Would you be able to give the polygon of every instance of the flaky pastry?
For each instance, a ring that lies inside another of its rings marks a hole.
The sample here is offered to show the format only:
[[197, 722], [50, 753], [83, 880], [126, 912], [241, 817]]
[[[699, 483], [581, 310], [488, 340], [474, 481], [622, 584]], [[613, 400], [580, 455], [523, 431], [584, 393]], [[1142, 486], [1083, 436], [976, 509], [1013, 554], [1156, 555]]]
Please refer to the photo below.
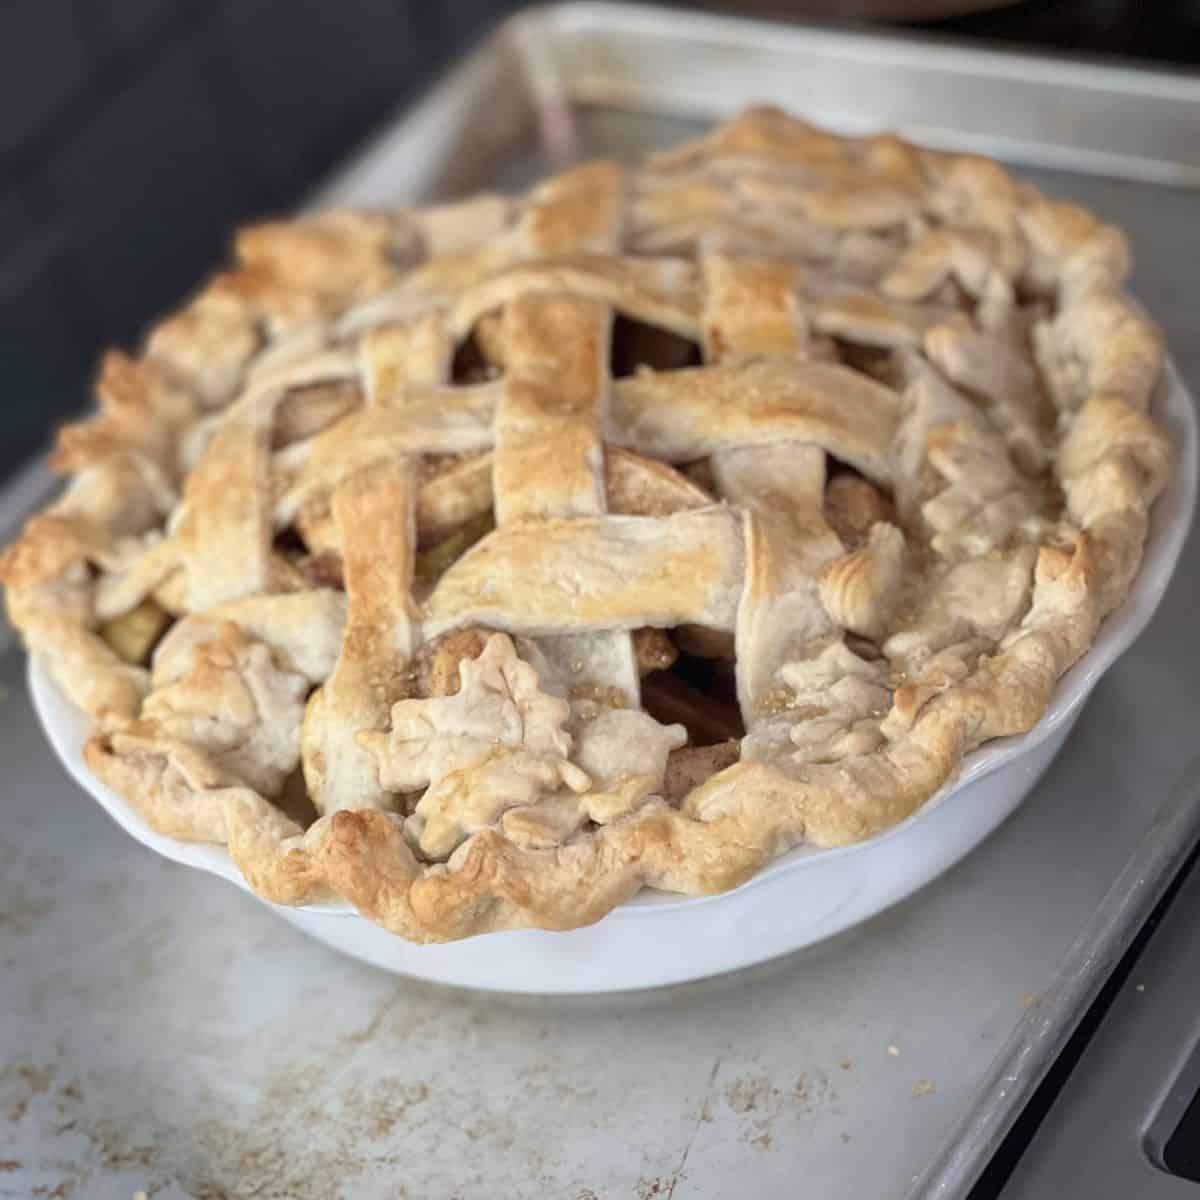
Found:
[[520, 197], [484, 196], [428, 210], [325, 212], [243, 230], [232, 268], [152, 331], [139, 357], [110, 351], [99, 370], [97, 413], [62, 431], [51, 462], [71, 479], [59, 500], [33, 519], [1, 560], [11, 619], [62, 690], [94, 721], [86, 762], [164, 835], [222, 844], [260, 895], [288, 905], [342, 897], [389, 930], [415, 941], [444, 941], [511, 927], [566, 929], [594, 921], [645, 886], [698, 895], [732, 888], [790, 846], [856, 843], [912, 814], [988, 739], [1028, 730], [1138, 571], [1150, 507], [1168, 475], [1168, 443], [1148, 411], [1164, 362], [1158, 331], [1120, 289], [1130, 263], [1123, 235], [1077, 207], [1048, 199], [983, 158], [922, 150], [889, 135], [847, 140], [762, 108], [633, 166], [594, 161], [562, 172]]

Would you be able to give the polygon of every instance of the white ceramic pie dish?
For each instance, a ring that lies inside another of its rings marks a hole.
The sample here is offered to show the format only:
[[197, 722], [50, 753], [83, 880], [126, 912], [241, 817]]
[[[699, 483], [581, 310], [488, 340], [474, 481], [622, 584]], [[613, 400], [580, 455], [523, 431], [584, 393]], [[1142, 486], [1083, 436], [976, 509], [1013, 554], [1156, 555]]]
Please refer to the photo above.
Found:
[[[797, 849], [779, 858], [741, 887], [719, 896], [693, 898], [645, 892], [590, 927], [559, 933], [532, 930], [493, 933], [448, 945], [415, 946], [362, 918], [349, 905], [269, 906], [299, 929], [338, 950], [395, 973], [477, 989], [546, 994], [601, 993], [656, 987], [714, 975], [762, 962], [831, 937], [899, 902], [948, 869], [992, 832], [1019, 805], [1062, 746], [1090, 693], [1104, 672], [1145, 628], [1164, 594], [1187, 536], [1196, 502], [1198, 463], [1195, 404], [1170, 363], [1155, 402], [1155, 414], [1168, 430], [1175, 452], [1171, 481], [1154, 507], [1143, 565], [1125, 602], [1106, 619], [1090, 652], [1061, 679], [1043, 719], [1029, 734], [994, 741], [968, 756], [958, 779], [905, 821], [865, 843], [838, 850]], [[155, 833], [130, 804], [90, 774], [81, 756], [90, 721], [55, 686], [40, 663], [30, 660], [29, 681], [34, 706], [56, 753], [76, 781], [133, 837], [170, 860], [217, 874], [253, 895], [223, 847], [179, 842]]]

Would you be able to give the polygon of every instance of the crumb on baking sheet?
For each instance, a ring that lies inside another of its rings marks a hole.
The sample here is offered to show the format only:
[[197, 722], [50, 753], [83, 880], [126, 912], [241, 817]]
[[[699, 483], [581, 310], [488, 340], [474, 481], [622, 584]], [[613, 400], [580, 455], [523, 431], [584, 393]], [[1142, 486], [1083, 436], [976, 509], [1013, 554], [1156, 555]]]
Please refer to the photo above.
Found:
[[894, 1045], [887, 1045], [887, 1054], [892, 1057], [900, 1057], [900, 1051], [898, 1047]]
[[912, 1093], [914, 1097], [921, 1097], [934, 1094], [936, 1090], [934, 1083], [926, 1078], [919, 1078], [914, 1083], [912, 1087]]
[[1038, 998], [1036, 994], [1027, 992], [1022, 995], [1021, 1001], [1023, 1007], [1027, 1009], [1035, 1006], [1038, 1002]]

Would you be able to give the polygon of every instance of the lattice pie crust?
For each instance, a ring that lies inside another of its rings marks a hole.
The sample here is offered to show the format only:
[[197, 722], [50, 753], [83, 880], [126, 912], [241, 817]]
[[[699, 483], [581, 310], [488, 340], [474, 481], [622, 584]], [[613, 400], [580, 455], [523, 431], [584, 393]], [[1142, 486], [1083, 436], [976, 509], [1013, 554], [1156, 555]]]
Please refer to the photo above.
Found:
[[236, 264], [152, 331], [139, 358], [112, 351], [99, 372], [97, 415], [62, 431], [52, 463], [71, 478], [62, 498], [30, 522], [1, 563], [12, 620], [61, 688], [95, 720], [86, 761], [165, 835], [224, 844], [256, 892], [289, 905], [340, 896], [400, 936], [431, 942], [524, 925], [563, 929], [594, 921], [644, 886], [697, 895], [732, 888], [789, 846], [850, 844], [892, 826], [953, 777], [968, 750], [1037, 722], [1059, 675], [1083, 654], [1138, 569], [1150, 506], [1168, 474], [1168, 442], [1147, 411], [1164, 361], [1159, 333], [1119, 289], [1129, 261], [1122, 233], [1075, 206], [1048, 200], [983, 158], [924, 151], [887, 135], [847, 141], [770, 110], [755, 110], [635, 167], [595, 161], [553, 176], [519, 199], [487, 194], [441, 208], [328, 212], [239, 232]]

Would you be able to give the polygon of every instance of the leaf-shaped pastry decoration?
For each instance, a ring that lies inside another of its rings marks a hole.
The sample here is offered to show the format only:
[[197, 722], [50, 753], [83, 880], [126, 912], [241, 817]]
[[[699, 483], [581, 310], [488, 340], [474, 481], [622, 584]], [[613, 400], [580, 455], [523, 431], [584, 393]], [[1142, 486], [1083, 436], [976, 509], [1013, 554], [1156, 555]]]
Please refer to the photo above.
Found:
[[[541, 692], [536, 670], [519, 658], [509, 636], [493, 633], [477, 659], [463, 659], [459, 666], [461, 687], [453, 696], [401, 700], [393, 706], [391, 732], [361, 735], [360, 742], [378, 758], [382, 785], [391, 790], [413, 791], [433, 783], [456, 770], [477, 766], [501, 747], [521, 749], [539, 757], [566, 762], [572, 742], [564, 727], [571, 711], [567, 700]], [[574, 768], [574, 784], [586, 786]]]
[[897, 601], [903, 576], [905, 544], [903, 535], [897, 527], [879, 521], [873, 526], [867, 542], [863, 547], [828, 564], [822, 572], [820, 583], [821, 600], [831, 619], [844, 629], [878, 641], [886, 632]]
[[541, 794], [565, 788], [578, 794], [592, 786], [588, 774], [568, 760], [573, 741], [564, 727], [571, 713], [568, 701], [541, 691], [536, 670], [518, 657], [510, 637], [494, 633], [476, 659], [464, 659], [459, 666], [461, 685], [456, 695], [398, 701], [393, 707], [391, 732], [362, 734], [358, 741], [377, 758], [382, 786], [397, 791], [428, 789], [418, 804], [412, 829], [423, 852], [430, 858], [446, 858], [469, 833], [494, 823], [507, 809], [533, 804]]
[[884, 742], [878, 725], [891, 706], [891, 694], [887, 686], [886, 663], [868, 661], [855, 654], [839, 639], [813, 649], [813, 654], [785, 664], [780, 670], [780, 676], [794, 694], [795, 721], [789, 737], [796, 748], [792, 755], [793, 764], [828, 762], [876, 750]]

